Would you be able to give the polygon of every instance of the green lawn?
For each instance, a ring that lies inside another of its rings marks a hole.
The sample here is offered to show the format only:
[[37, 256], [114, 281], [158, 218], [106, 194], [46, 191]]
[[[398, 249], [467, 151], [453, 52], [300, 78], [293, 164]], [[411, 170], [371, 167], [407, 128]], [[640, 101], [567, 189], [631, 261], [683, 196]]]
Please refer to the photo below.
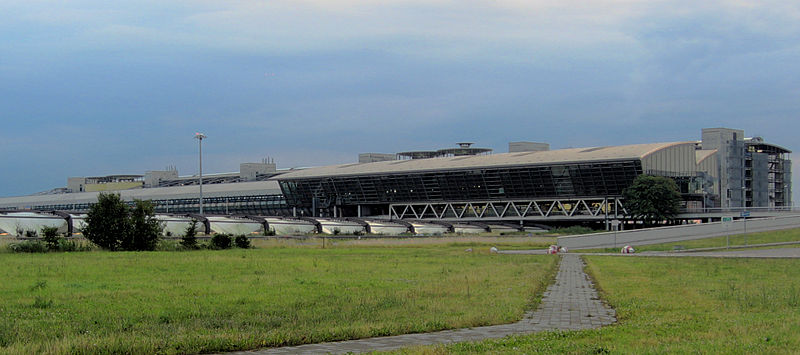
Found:
[[533, 297], [545, 288], [556, 269], [556, 258], [548, 256], [520, 256], [488, 254], [488, 246], [476, 247], [473, 253], [465, 252], [463, 245], [445, 246], [434, 247], [373, 247], [357, 246], [328, 249], [283, 247], [242, 250], [177, 252], [99, 252], [31, 254], [0, 253], [0, 353], [199, 353], [317, 342], [513, 322], [538, 301]]
[[[635, 246], [636, 252], [647, 251], [672, 251], [678, 249], [713, 248], [725, 248], [728, 242], [730, 246], [742, 246], [756, 244], [797, 241], [800, 241], [800, 229], [791, 229], [786, 230], [751, 233], [744, 235], [732, 235], [727, 238], [725, 236], [669, 243]], [[574, 252], [614, 252], [618, 253], [620, 248], [606, 248], [604, 249], [578, 250], [574, 250]]]
[[[504, 236], [492, 235], [449, 235], [437, 237], [415, 237], [401, 238], [385, 237], [356, 239], [356, 238], [339, 239], [333, 238], [325, 238], [326, 247], [342, 247], [346, 248], [359, 247], [418, 247], [431, 248], [446, 247], [481, 248], [488, 250], [492, 245], [502, 250], [517, 249], [546, 249], [549, 245], [556, 244], [556, 237], [535, 235], [529, 237], [517, 235]], [[296, 240], [275, 238], [263, 239], [254, 239], [253, 244], [258, 247], [272, 248], [277, 247], [321, 247], [323, 238], [318, 236], [304, 240]]]
[[784, 354], [798, 353], [800, 344], [800, 260], [730, 259], [702, 258], [640, 258], [594, 256], [587, 257], [589, 273], [593, 274], [602, 289], [603, 298], [616, 308], [619, 320], [617, 324], [594, 330], [567, 332], [548, 332], [473, 343], [467, 343], [404, 350], [403, 353], [454, 354], [489, 353], [495, 354], [552, 353], [590, 354], [615, 353], [635, 354], [712, 353], [744, 354], [755, 353]]

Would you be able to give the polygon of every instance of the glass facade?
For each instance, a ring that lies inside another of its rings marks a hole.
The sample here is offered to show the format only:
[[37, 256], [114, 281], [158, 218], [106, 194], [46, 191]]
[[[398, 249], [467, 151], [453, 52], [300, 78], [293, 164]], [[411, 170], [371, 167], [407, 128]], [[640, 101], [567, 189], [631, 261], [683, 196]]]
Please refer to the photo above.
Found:
[[641, 161], [637, 160], [581, 163], [544, 166], [529, 166], [494, 168], [478, 168], [465, 170], [418, 172], [399, 174], [377, 174], [280, 180], [280, 185], [289, 206], [301, 208], [365, 205], [385, 205], [393, 203], [480, 200], [499, 200], [544, 198], [621, 196], [623, 189], [630, 185], [635, 177], [642, 173]]

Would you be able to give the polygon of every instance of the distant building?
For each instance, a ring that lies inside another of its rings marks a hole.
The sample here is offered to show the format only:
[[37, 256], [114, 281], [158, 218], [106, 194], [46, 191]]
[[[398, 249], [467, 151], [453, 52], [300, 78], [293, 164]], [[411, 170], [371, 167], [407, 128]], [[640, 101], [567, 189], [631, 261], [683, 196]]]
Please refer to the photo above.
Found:
[[522, 152], [547, 151], [550, 150], [550, 145], [547, 143], [530, 142], [526, 142], [520, 141], [522, 142], [509, 142], [508, 147], [509, 145], [509, 153]]
[[[240, 164], [240, 172], [204, 175], [204, 210], [210, 214], [277, 215], [354, 217], [359, 216], [390, 216], [390, 206], [400, 204], [438, 204], [425, 212], [439, 217], [464, 211], [431, 210], [447, 203], [477, 206], [485, 214], [487, 202], [506, 203], [514, 208], [521, 202], [536, 203], [536, 208], [570, 210], [583, 203], [586, 209], [595, 210], [599, 207], [590, 201], [621, 201], [622, 193], [638, 175], [647, 174], [670, 177], [678, 183], [685, 208], [791, 207], [791, 151], [758, 137], [746, 138], [742, 130], [723, 128], [702, 129], [701, 140], [599, 147], [575, 148], [550, 150], [548, 144], [533, 142], [510, 142], [509, 153], [492, 154], [489, 148], [473, 148], [471, 143], [461, 143], [458, 147], [427, 151], [416, 151], [393, 154], [367, 153], [359, 155], [359, 163], [278, 171], [273, 161]], [[144, 175], [114, 175], [99, 177], [68, 179], [67, 193], [62, 189], [51, 190], [52, 194], [5, 198], [0, 198], [0, 210], [19, 210], [23, 209], [85, 211], [96, 199], [99, 191], [118, 191], [127, 202], [135, 198], [153, 200], [159, 213], [195, 213], [199, 208], [197, 176], [179, 176], [175, 169], [162, 171], [149, 171]]]
[[388, 161], [397, 160], [396, 154], [376, 153], [361, 153], [358, 157], [358, 163], [369, 163], [383, 161]]
[[107, 175], [109, 176], [95, 177], [76, 177], [68, 178], [68, 184], [67, 189], [71, 192], [87, 192], [110, 191], [114, 191], [141, 188], [144, 187], [143, 175]]

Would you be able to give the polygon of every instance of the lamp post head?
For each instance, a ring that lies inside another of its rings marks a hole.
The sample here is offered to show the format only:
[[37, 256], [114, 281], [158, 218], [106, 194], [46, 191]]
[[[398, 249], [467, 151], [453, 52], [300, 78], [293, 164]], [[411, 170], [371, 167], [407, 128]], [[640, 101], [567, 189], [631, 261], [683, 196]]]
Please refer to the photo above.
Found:
[[203, 139], [207, 137], [205, 134], [198, 132], [196, 132], [194, 138], [198, 139], [202, 141]]

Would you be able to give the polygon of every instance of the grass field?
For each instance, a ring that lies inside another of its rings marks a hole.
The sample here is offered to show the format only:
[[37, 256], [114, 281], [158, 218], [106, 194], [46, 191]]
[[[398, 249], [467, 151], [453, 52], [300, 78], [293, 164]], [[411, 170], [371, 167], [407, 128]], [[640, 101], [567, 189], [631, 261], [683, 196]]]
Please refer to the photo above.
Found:
[[[734, 235], [727, 237], [731, 246], [740, 246], [756, 244], [797, 241], [800, 241], [800, 229], [790, 229], [786, 230], [752, 233], [744, 235]], [[669, 243], [635, 246], [636, 252], [647, 251], [672, 251], [678, 249], [713, 248], [725, 248], [728, 242], [725, 236], [717, 237]], [[603, 248], [605, 249], [573, 250], [576, 252], [607, 252], [618, 253], [620, 248]]]
[[[345, 248], [366, 246], [373, 247], [415, 246], [428, 248], [441, 246], [470, 248], [495, 246], [501, 249], [543, 249], [556, 243], [556, 237], [548, 236], [477, 236], [465, 235], [463, 236], [425, 237], [403, 238], [384, 238], [344, 239], [326, 239], [326, 245], [330, 247], [345, 247]], [[322, 242], [319, 237], [304, 241], [258, 240], [253, 245], [265, 247], [303, 245], [321, 246]]]
[[616, 309], [619, 320], [617, 324], [599, 329], [573, 332], [550, 332], [472, 343], [465, 343], [434, 347], [407, 349], [402, 353], [425, 354], [471, 354], [476, 353], [507, 354], [562, 353], [585, 354], [622, 353], [628, 354], [707, 353], [748, 354], [752, 353], [785, 354], [797, 354], [800, 344], [800, 260], [728, 259], [704, 258], [633, 258], [593, 256], [588, 258], [588, 270], [598, 282], [604, 298]]
[[199, 353], [317, 342], [513, 322], [538, 301], [533, 297], [545, 288], [555, 271], [556, 258], [489, 254], [487, 245], [478, 245], [471, 254], [459, 245], [374, 247], [354, 246], [328, 249], [292, 247], [242, 250], [177, 252], [101, 252], [30, 254], [0, 253], [0, 353]]

